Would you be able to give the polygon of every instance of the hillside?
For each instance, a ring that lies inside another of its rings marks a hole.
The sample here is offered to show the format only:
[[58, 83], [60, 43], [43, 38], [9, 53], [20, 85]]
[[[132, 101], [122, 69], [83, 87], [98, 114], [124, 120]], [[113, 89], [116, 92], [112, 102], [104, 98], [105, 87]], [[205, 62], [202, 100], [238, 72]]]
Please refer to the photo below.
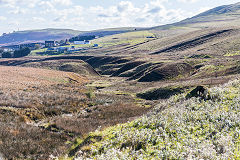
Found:
[[1, 45], [6, 44], [14, 44], [28, 42], [34, 41], [33, 42], [37, 41], [52, 40], [59, 40], [69, 38], [77, 35], [81, 33], [81, 31], [79, 31], [68, 29], [43, 29], [41, 30], [36, 30], [20, 31], [0, 36], [0, 43]]
[[97, 36], [102, 37], [113, 35], [118, 34], [129, 32], [131, 32], [136, 30], [140, 31], [138, 30], [143, 30], [146, 28], [141, 28], [127, 27], [123, 27], [121, 28], [110, 28], [97, 30], [89, 31], [79, 34], [79, 36], [84, 36], [93, 35]]
[[206, 96], [207, 100], [204, 100], [200, 98], [185, 98], [186, 94], [171, 97], [170, 99], [156, 106], [151, 112], [136, 120], [125, 124], [109, 128], [103, 131], [97, 131], [89, 134], [83, 139], [78, 139], [69, 153], [69, 156], [77, 155], [78, 159], [84, 159], [86, 158], [103, 160], [118, 159], [137, 159], [141, 157], [143, 159], [239, 159], [239, 118], [240, 114], [239, 109], [239, 96], [240, 98], [239, 87], [240, 82], [238, 79], [220, 87], [211, 88]]
[[[1, 141], [0, 148], [0, 156], [9, 159], [49, 159], [49, 156], [62, 156], [68, 149], [72, 141], [76, 138], [84, 135], [96, 130], [100, 126], [107, 127], [121, 123], [125, 123], [147, 112], [151, 108], [142, 107], [146, 103], [135, 99], [131, 93], [125, 93], [116, 89], [106, 90], [99, 90], [113, 86], [118, 86], [122, 79], [114, 79], [101, 77], [94, 72], [89, 65], [80, 60], [70, 61], [64, 60], [58, 61], [50, 60], [37, 63], [32, 63], [25, 67], [0, 66], [0, 124], [0, 137]], [[4, 62], [12, 61], [9, 59]], [[56, 68], [62, 71], [56, 71]], [[73, 72], [76, 70], [79, 74]]]
[[[154, 28], [117, 28], [78, 33], [76, 35], [87, 35], [93, 33], [102, 37], [93, 40], [91, 45], [78, 45], [84, 49], [72, 53], [53, 55], [48, 54], [42, 50], [36, 50], [36, 54], [20, 58], [0, 59], [0, 130], [0, 156], [9, 159], [103, 159], [233, 159], [240, 159], [239, 146], [240, 114], [239, 109], [240, 87], [240, 29], [238, 25], [240, 3], [218, 7], [181, 22]], [[94, 48], [92, 44], [99, 44]], [[52, 34], [61, 32], [53, 31]]]
[[[31, 42], [41, 41], [50, 40], [61, 40], [68, 39], [72, 37], [78, 36], [82, 36], [93, 35], [102, 37], [110, 35], [123, 33], [133, 31], [137, 28], [132, 28], [128, 27], [130, 28], [114, 28], [98, 30], [90, 31], [84, 31], [86, 32], [68, 29], [56, 29], [48, 28], [50, 29], [32, 30], [20, 31], [11, 33], [4, 35], [0, 36], [0, 45], [5, 45], [22, 43]], [[137, 29], [141, 30], [140, 28]]]
[[190, 18], [188, 18], [179, 22], [162, 26], [153, 27], [152, 29], [156, 30], [163, 29], [168, 29], [174, 27], [183, 27], [198, 28], [219, 27], [219, 26], [223, 27], [227, 27], [231, 26], [231, 27], [235, 26], [239, 26], [240, 22], [239, 18], [240, 16], [240, 3], [234, 3], [236, 4], [226, 5], [220, 6], [209, 10], [205, 12], [199, 14]]

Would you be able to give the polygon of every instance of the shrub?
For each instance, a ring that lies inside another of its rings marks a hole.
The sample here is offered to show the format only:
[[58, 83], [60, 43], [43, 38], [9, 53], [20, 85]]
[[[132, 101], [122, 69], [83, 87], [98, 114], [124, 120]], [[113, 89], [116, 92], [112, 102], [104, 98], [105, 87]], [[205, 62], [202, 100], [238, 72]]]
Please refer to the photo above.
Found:
[[25, 48], [18, 50], [14, 51], [14, 53], [13, 57], [16, 58], [23, 57], [29, 55], [31, 51], [27, 46], [26, 48]]
[[9, 52], [3, 52], [2, 54], [2, 58], [12, 58], [12, 54]]
[[86, 91], [86, 96], [90, 99], [91, 99], [95, 98], [95, 94], [94, 94], [93, 90], [90, 89], [87, 93]]

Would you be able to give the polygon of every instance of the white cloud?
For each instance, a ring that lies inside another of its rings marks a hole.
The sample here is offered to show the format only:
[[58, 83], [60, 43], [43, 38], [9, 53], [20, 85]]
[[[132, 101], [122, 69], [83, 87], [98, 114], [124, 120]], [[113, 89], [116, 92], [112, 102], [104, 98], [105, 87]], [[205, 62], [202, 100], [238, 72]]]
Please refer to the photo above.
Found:
[[8, 19], [7, 18], [3, 16], [0, 16], [0, 21], [4, 21]]
[[26, 8], [26, 6], [32, 8], [30, 7], [34, 7], [40, 0], [0, 0], [0, 4], [2, 4], [6, 6], [11, 8], [15, 8], [20, 5], [24, 5]]
[[[138, 6], [130, 0], [124, 0], [114, 5], [106, 7], [100, 4], [96, 6], [84, 7], [72, 0], [0, 0], [0, 4], [5, 9], [6, 15], [2, 14], [2, 16], [6, 16], [10, 21], [17, 20], [20, 22], [19, 27], [25, 26], [29, 28], [33, 26], [37, 27], [58, 27], [65, 28], [69, 27], [77, 29], [79, 28], [83, 28], [83, 30], [87, 30], [100, 28], [121, 27], [127, 26], [138, 27], [147, 27], [160, 25], [174, 22], [179, 21], [192, 15], [192, 13], [181, 9], [169, 9], [168, 3], [172, 2], [172, 0], [151, 0], [140, 6]], [[175, 1], [188, 2], [192, 2], [197, 0], [177, 0]], [[14, 17], [16, 15], [7, 15], [9, 14], [23, 14], [18, 16]], [[41, 23], [46, 22], [48, 23]]]
[[11, 8], [15, 8], [21, 6], [21, 5], [25, 7], [33, 8], [37, 6], [39, 4], [45, 4], [49, 6], [49, 5], [56, 6], [62, 5], [63, 6], [69, 6], [73, 4], [72, 1], [73, 0], [0, 0], [0, 4], [2, 4], [6, 6]]
[[71, 0], [52, 0], [51, 3], [55, 5], [60, 5], [69, 6], [73, 4]]
[[8, 13], [13, 14], [24, 14], [28, 11], [26, 9], [18, 7], [17, 7], [13, 9], [8, 12]]
[[167, 0], [154, 0], [145, 4], [144, 6], [140, 7], [135, 6], [132, 2], [128, 1], [123, 1], [119, 3], [119, 4], [115, 6], [111, 6], [107, 8], [104, 8], [100, 6], [92, 7], [90, 9], [91, 12], [96, 14], [98, 18], [95, 18], [95, 22], [103, 26], [104, 27], [110, 27], [106, 25], [112, 24], [111, 25], [111, 27], [120, 26], [138, 26], [145, 27], [164, 24], [169, 23], [175, 22], [183, 19], [189, 16], [191, 14], [187, 12], [180, 9], [167, 9], [164, 4], [164, 3], [169, 1]]
[[201, 7], [196, 14], [199, 14], [206, 11], [212, 9], [209, 7]]
[[198, 0], [178, 0], [178, 2], [189, 3], [194, 3], [200, 1]]
[[46, 19], [42, 17], [34, 17], [32, 18], [34, 22], [42, 22], [46, 21]]

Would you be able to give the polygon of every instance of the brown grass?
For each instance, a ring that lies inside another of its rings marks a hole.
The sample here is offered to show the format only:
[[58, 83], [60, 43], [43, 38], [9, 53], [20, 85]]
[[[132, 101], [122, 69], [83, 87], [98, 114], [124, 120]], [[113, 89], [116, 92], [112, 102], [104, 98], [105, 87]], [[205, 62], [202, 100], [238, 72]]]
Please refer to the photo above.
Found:
[[[14, 59], [0, 60], [0, 64], [5, 65], [26, 66], [46, 69], [40, 69], [0, 66], [0, 137], [0, 154], [2, 154], [8, 159], [47, 159], [50, 154], [61, 155], [67, 146], [65, 142], [86, 134], [100, 127], [104, 128], [119, 123], [123, 123], [147, 112], [149, 109], [144, 107], [152, 106], [160, 101], [153, 97], [158, 94], [152, 91], [147, 99], [155, 99], [151, 101], [136, 98], [136, 94], [158, 89], [160, 91], [165, 88], [187, 88], [202, 85], [216, 85], [225, 83], [239, 73], [239, 56], [222, 56], [228, 53], [234, 53], [239, 51], [239, 28], [228, 34], [220, 34], [216, 37], [211, 37], [211, 33], [216, 33], [222, 29], [209, 29], [191, 32], [182, 32], [175, 35], [168, 33], [169, 37], [159, 35], [158, 39], [131, 47], [122, 45], [114, 46], [108, 48], [84, 51], [84, 55], [73, 56], [45, 57], [30, 57], [18, 59]], [[112, 77], [96, 76], [95, 69], [103, 74], [112, 75]], [[150, 53], [161, 51], [163, 49], [168, 49], [160, 54], [152, 55]], [[210, 39], [204, 40], [204, 35], [210, 35]], [[165, 89], [164, 92], [160, 92], [160, 98], [165, 93]], [[209, 59], [203, 56], [200, 55], [209, 55]], [[57, 70], [72, 71], [68, 72], [57, 71]]]
[[[28, 86], [31, 87], [35, 86], [36, 87], [47, 86], [62, 83], [67, 83], [70, 77], [76, 77], [76, 74], [68, 72], [53, 71], [44, 69], [31, 68], [17, 67], [12, 67], [0, 66], [0, 86], [1, 88], [12, 89], [23, 89]], [[87, 81], [87, 79], [83, 77], [81, 77], [81, 82], [83, 83]], [[79, 78], [80, 77], [76, 78], [79, 79]]]
[[[136, 105], [133, 97], [128, 94], [122, 94], [111, 91], [104, 91], [98, 90], [94, 87], [90, 88], [85, 85], [91, 81], [86, 78], [75, 73], [50, 70], [33, 68], [0, 66], [0, 152], [6, 159], [48, 159], [50, 155], [59, 156], [65, 153], [69, 146], [65, 143], [68, 141], [73, 141], [75, 137], [82, 136], [91, 131], [93, 131], [101, 126], [102, 128], [120, 123], [123, 123], [147, 112], [149, 108], [140, 107]], [[98, 81], [99, 77], [95, 77], [92, 81]], [[87, 96], [87, 93], [95, 95], [93, 96]], [[118, 81], [115, 79], [111, 79], [112, 82]]]

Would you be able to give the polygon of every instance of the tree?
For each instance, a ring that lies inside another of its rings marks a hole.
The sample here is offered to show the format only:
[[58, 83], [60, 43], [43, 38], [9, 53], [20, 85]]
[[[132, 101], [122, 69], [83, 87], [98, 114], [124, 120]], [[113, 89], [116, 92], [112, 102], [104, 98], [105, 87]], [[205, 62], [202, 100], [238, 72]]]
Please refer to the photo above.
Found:
[[13, 57], [16, 58], [23, 57], [29, 55], [31, 51], [27, 46], [26, 48], [24, 48], [19, 50], [15, 50], [14, 53]]
[[3, 52], [2, 54], [2, 58], [12, 58], [12, 54], [9, 52]]
[[69, 42], [80, 41], [82, 41], [87, 40], [87, 41], [95, 39], [97, 37], [94, 35], [91, 35], [87, 36], [81, 36], [73, 37], [69, 39]]

